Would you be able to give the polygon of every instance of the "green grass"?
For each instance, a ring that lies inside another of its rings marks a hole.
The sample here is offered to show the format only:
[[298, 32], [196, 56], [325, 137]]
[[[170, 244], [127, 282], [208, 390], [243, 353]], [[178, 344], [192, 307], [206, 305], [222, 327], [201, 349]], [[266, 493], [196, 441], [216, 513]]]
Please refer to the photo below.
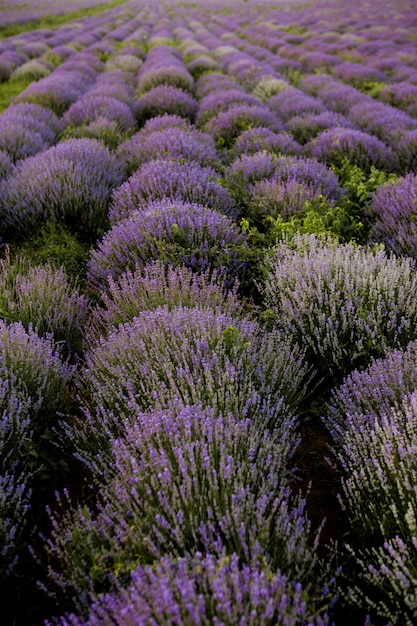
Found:
[[4, 111], [9, 105], [13, 97], [16, 96], [23, 91], [33, 82], [31, 78], [25, 77], [20, 79], [8, 81], [0, 84], [0, 112]]
[[65, 22], [78, 19], [84, 17], [95, 15], [103, 11], [114, 8], [126, 2], [126, 0], [111, 0], [110, 2], [97, 5], [93, 7], [78, 10], [58, 15], [49, 15], [23, 23], [0, 25], [0, 38], [14, 36], [24, 32], [42, 28], [56, 28]]

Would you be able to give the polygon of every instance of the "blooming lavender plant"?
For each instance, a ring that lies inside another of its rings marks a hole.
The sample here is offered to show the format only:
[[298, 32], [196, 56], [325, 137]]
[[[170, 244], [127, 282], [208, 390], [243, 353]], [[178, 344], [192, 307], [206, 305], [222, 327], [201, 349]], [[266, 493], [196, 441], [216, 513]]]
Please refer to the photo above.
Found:
[[361, 583], [352, 581], [351, 602], [365, 607], [379, 618], [389, 619], [390, 624], [414, 623], [417, 608], [414, 591], [417, 571], [416, 536], [417, 526], [416, 477], [415, 460], [416, 454], [417, 396], [415, 391], [404, 397], [402, 403], [388, 410], [378, 410], [374, 416], [365, 418], [358, 412], [351, 415], [345, 425], [343, 439], [338, 441], [336, 447], [336, 457], [343, 471], [341, 499], [355, 532], [356, 548], [349, 548], [356, 565], [356, 574]]
[[314, 235], [295, 237], [292, 243], [283, 241], [276, 247], [270, 261], [270, 272], [263, 289], [266, 306], [275, 311], [277, 327], [298, 343], [307, 348], [309, 361], [317, 366], [321, 375], [330, 380], [339, 380], [353, 369], [367, 365], [372, 356], [381, 357], [392, 348], [403, 347], [414, 337], [416, 327], [416, 308], [414, 298], [416, 276], [414, 263], [410, 258], [398, 259], [387, 256], [383, 250], [362, 248], [349, 244], [342, 245], [328, 239], [321, 240]]
[[328, 617], [315, 604], [315, 598], [306, 603], [304, 589], [302, 585], [291, 580], [279, 571], [273, 571], [258, 564], [242, 565], [235, 553], [226, 558], [219, 559], [210, 554], [204, 555], [197, 553], [191, 558], [182, 558], [175, 560], [165, 557], [154, 566], [140, 566], [132, 574], [132, 581], [126, 589], [119, 585], [114, 593], [95, 597], [87, 617], [67, 615], [54, 622], [60, 626], [110, 626], [116, 622], [121, 626], [127, 626], [133, 623], [139, 625], [154, 622], [158, 624], [175, 622], [180, 626], [191, 623], [197, 626], [211, 626], [215, 621], [226, 625], [271, 626], [278, 623], [290, 626], [300, 623], [316, 626], [325, 626], [330, 623]]
[[193, 78], [187, 70], [182, 62], [180, 53], [176, 50], [169, 46], [163, 45], [157, 45], [150, 50], [138, 74], [138, 80], [137, 85], [139, 92], [143, 93], [161, 85], [169, 85], [189, 91], [191, 91], [193, 86]]
[[243, 132], [252, 128], [261, 127], [265, 127], [269, 128], [273, 131], [281, 131], [283, 127], [276, 115], [265, 106], [253, 105], [236, 105], [226, 111], [219, 113], [206, 124], [204, 125], [204, 129], [213, 136], [216, 142], [219, 147], [232, 147], [237, 137]]
[[134, 104], [134, 111], [139, 124], [141, 124], [150, 118], [164, 114], [177, 115], [193, 121], [196, 115], [198, 107], [197, 101], [185, 90], [180, 87], [167, 84], [161, 84], [143, 94]]
[[243, 281], [250, 281], [250, 270], [247, 263], [248, 251], [245, 234], [227, 217], [214, 210], [195, 204], [167, 200], [148, 204], [148, 209], [134, 214], [118, 223], [107, 233], [98, 247], [92, 254], [88, 266], [88, 279], [91, 287], [99, 292], [106, 289], [109, 276], [117, 279], [125, 272], [160, 258], [167, 264], [183, 264], [197, 272], [218, 269], [223, 272], [229, 285], [238, 278]]
[[393, 151], [384, 143], [377, 138], [367, 133], [352, 129], [346, 128], [332, 128], [322, 132], [304, 146], [304, 153], [330, 165], [341, 166], [346, 158], [351, 163], [358, 166], [365, 171], [369, 171], [372, 165], [377, 168], [390, 170], [395, 169], [396, 163]]
[[208, 272], [197, 274], [184, 266], [173, 267], [167, 266], [159, 259], [133, 271], [127, 272], [121, 276], [117, 282], [113, 279], [109, 278], [108, 290], [102, 293], [102, 305], [95, 310], [93, 326], [97, 335], [101, 334], [105, 335], [111, 327], [132, 321], [142, 310], [152, 310], [162, 306], [173, 308], [180, 306], [192, 308], [204, 308], [211, 307], [237, 316], [243, 313], [244, 303], [237, 295], [237, 284], [230, 290], [226, 289], [222, 275]]
[[393, 182], [378, 187], [366, 209], [366, 214], [372, 224], [371, 235], [372, 239], [385, 244], [388, 249], [399, 255], [404, 254], [417, 259], [416, 245], [417, 241], [417, 230], [415, 219], [417, 212], [417, 174], [410, 173], [406, 176], [398, 179]]
[[234, 155], [250, 154], [254, 154], [258, 152], [266, 151], [278, 155], [301, 155], [301, 147], [292, 137], [289, 133], [282, 132], [278, 133], [274, 132], [268, 128], [259, 127], [250, 130], [244, 131], [237, 139], [233, 147], [233, 151]]
[[300, 90], [292, 88], [294, 89], [287, 89], [271, 97], [267, 102], [268, 107], [275, 113], [280, 120], [287, 121], [291, 119], [292, 117], [307, 113], [314, 114], [319, 114], [325, 111], [325, 107], [320, 100], [306, 94]]
[[103, 117], [111, 121], [116, 122], [121, 131], [125, 133], [133, 133], [136, 127], [136, 123], [135, 118], [131, 109], [128, 105], [113, 97], [101, 95], [91, 95], [87, 94], [69, 107], [68, 111], [64, 114], [64, 119], [67, 124], [73, 126], [79, 126], [96, 120]]
[[171, 159], [188, 161], [194, 161], [203, 166], [215, 164], [218, 159], [214, 141], [211, 136], [191, 127], [187, 129], [169, 126], [167, 128], [150, 133], [147, 128], [144, 133], [140, 132], [121, 145], [118, 150], [118, 155], [124, 163], [126, 171], [130, 174], [139, 169], [142, 164], [148, 161], [159, 159]]
[[112, 190], [122, 181], [124, 173], [115, 156], [98, 141], [91, 139], [70, 139], [59, 144], [38, 155], [21, 162], [14, 172], [0, 188], [0, 221], [4, 229], [10, 232], [24, 234], [48, 219], [57, 222], [62, 222], [73, 229], [89, 236], [94, 234], [107, 223], [107, 208]]
[[228, 110], [236, 106], [248, 105], [249, 106], [259, 106], [259, 100], [255, 97], [238, 88], [232, 88], [225, 90], [216, 90], [203, 97], [200, 101], [196, 122], [197, 126], [204, 128], [207, 123], [220, 113]]
[[[286, 574], [290, 579], [302, 584], [312, 593], [317, 593], [318, 560], [316, 550], [318, 544], [308, 542], [309, 525], [304, 512], [304, 502], [298, 497], [289, 499], [287, 462], [294, 450], [293, 421], [287, 419], [271, 431], [264, 428], [261, 419], [250, 420], [228, 414], [219, 416], [212, 409], [199, 406], [183, 406], [177, 403], [174, 407], [148, 413], [136, 413], [132, 423], [126, 426], [122, 437], [112, 440], [113, 463], [108, 468], [107, 479], [101, 491], [96, 515], [86, 508], [69, 511], [59, 521], [52, 514], [53, 530], [45, 545], [52, 563], [59, 565], [59, 571], [50, 567], [50, 575], [63, 594], [70, 595], [79, 607], [83, 601], [83, 589], [110, 589], [115, 576], [121, 581], [142, 562], [154, 562], [168, 555], [175, 558], [198, 552], [209, 553], [224, 558], [236, 552], [243, 565], [253, 563], [258, 559]], [[91, 576], [93, 562], [95, 574]]]
[[8, 254], [0, 263], [0, 316], [9, 321], [20, 321], [27, 330], [31, 327], [41, 336], [52, 334], [55, 342], [77, 349], [81, 347], [81, 339], [88, 315], [88, 301], [68, 278], [62, 268], [58, 269], [53, 268], [49, 262], [42, 266], [32, 266], [22, 258], [18, 258], [12, 261]]
[[236, 206], [228, 190], [219, 184], [217, 171], [210, 167], [204, 167], [192, 161], [182, 163], [168, 159], [157, 159], [145, 164], [114, 192], [109, 213], [110, 221], [115, 224], [137, 212], [144, 211], [151, 202], [163, 201], [197, 203], [231, 216], [236, 216]]
[[340, 113], [332, 111], [327, 111], [317, 114], [313, 114], [297, 115], [291, 118], [287, 123], [287, 127], [297, 142], [302, 144], [306, 143], [315, 137], [320, 133], [330, 128], [353, 128], [354, 124], [350, 120]]

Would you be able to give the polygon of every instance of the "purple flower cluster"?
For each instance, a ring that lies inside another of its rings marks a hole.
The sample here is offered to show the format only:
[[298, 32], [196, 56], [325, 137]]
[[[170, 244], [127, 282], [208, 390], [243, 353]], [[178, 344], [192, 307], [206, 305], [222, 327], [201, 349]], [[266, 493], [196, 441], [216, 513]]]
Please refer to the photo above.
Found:
[[172, 623], [183, 626], [191, 623], [195, 626], [210, 626], [215, 623], [237, 626], [272, 626], [278, 623], [289, 626], [299, 623], [315, 626], [326, 626], [330, 623], [327, 615], [318, 608], [308, 606], [304, 598], [305, 591], [302, 585], [291, 580], [279, 571], [271, 571], [258, 565], [242, 565], [234, 552], [227, 558], [220, 559], [210, 554], [203, 556], [198, 553], [191, 558], [181, 558], [177, 560], [163, 558], [154, 566], [141, 566], [132, 572], [132, 580], [126, 590], [120, 585], [115, 593], [95, 597], [87, 618], [69, 614], [55, 622], [58, 626], [111, 626], [116, 623], [120, 626]]
[[367, 208], [367, 215], [372, 224], [371, 236], [373, 240], [384, 243], [387, 248], [398, 255], [407, 255], [417, 259], [417, 227], [416, 223], [417, 211], [417, 174], [411, 174], [379, 187], [374, 194]]
[[136, 127], [136, 121], [132, 111], [128, 105], [117, 98], [106, 95], [90, 94], [88, 91], [87, 94], [72, 104], [64, 115], [64, 119], [67, 124], [73, 126], [78, 126], [85, 125], [100, 118], [115, 122], [122, 133], [133, 133]]
[[153, 202], [163, 201], [196, 203], [221, 212], [230, 216], [234, 216], [236, 212], [235, 204], [228, 191], [217, 181], [219, 176], [212, 167], [204, 167], [193, 161], [178, 162], [170, 159], [157, 159], [145, 164], [114, 192], [109, 213], [110, 221], [114, 224], [138, 212], [146, 210], [149, 204]]
[[110, 277], [107, 291], [101, 294], [102, 306], [98, 307], [94, 313], [94, 319], [93, 326], [96, 330], [96, 334], [107, 334], [109, 327], [132, 321], [141, 311], [155, 309], [162, 305], [172, 309], [179, 306], [193, 308], [205, 308], [210, 307], [216, 310], [226, 312], [237, 316], [242, 313], [244, 305], [242, 301], [237, 295], [237, 284], [231, 289], [227, 291], [222, 275], [208, 272], [197, 274], [184, 266], [167, 266], [159, 259], [135, 270], [124, 273], [117, 281]]
[[50, 148], [44, 152], [22, 161], [9, 178], [0, 185], [0, 223], [7, 232], [26, 234], [48, 219], [65, 224], [75, 230], [90, 236], [107, 223], [107, 210], [112, 190], [122, 182], [124, 173], [116, 157], [98, 141], [91, 139], [70, 139]]
[[304, 153], [313, 157], [330, 165], [341, 166], [346, 159], [351, 163], [368, 172], [372, 166], [382, 169], [391, 170], [395, 168], [395, 161], [394, 154], [388, 146], [376, 137], [370, 134], [349, 128], [331, 128], [320, 133], [313, 139], [304, 146]]
[[258, 127], [243, 132], [237, 139], [232, 150], [236, 156], [244, 154], [254, 154], [262, 151], [266, 151], [278, 155], [301, 155], [301, 147], [293, 138], [291, 134], [283, 132], [274, 132], [268, 128]]
[[162, 44], [154, 47], [149, 51], [144, 62], [139, 71], [137, 78], [137, 85], [139, 92], [143, 93], [161, 85], [171, 86], [183, 89], [187, 91], [191, 91], [194, 83], [193, 78], [184, 65], [181, 58], [181, 54], [174, 48]]
[[177, 115], [190, 120], [194, 120], [198, 109], [198, 102], [183, 88], [168, 84], [161, 84], [143, 93], [134, 104], [134, 111], [139, 124], [153, 117], [165, 114], [173, 115]]
[[10, 106], [5, 112], [0, 115], [0, 149], [8, 154], [12, 162], [15, 162], [33, 155], [47, 148], [57, 141], [59, 135], [62, 131], [62, 125], [55, 114], [47, 108], [37, 105], [25, 103]]
[[144, 265], [159, 258], [168, 264], [183, 264], [197, 272], [218, 268], [224, 272], [229, 282], [239, 278], [245, 278], [247, 273], [245, 254], [247, 249], [246, 236], [229, 218], [215, 210], [196, 204], [166, 199], [158, 202], [150, 203], [140, 211], [135, 213], [116, 224], [105, 236], [96, 250], [92, 252], [88, 267], [88, 279], [92, 288], [99, 291], [107, 289], [107, 283], [110, 276], [116, 279], [128, 271]]
[[285, 122], [296, 116], [307, 114], [319, 114], [325, 112], [325, 107], [320, 100], [311, 96], [307, 95], [301, 90], [293, 88], [285, 90], [280, 93], [273, 96], [267, 102], [269, 108], [277, 115], [279, 119]]
[[276, 115], [265, 106], [257, 105], [236, 105], [218, 114], [204, 125], [204, 129], [213, 136], [216, 142], [219, 147], [231, 147], [237, 138], [242, 132], [258, 127], [266, 127], [273, 131], [281, 131], [283, 127]]
[[130, 174], [139, 169], [142, 164], [149, 161], [160, 159], [174, 159], [178, 161], [196, 162], [203, 166], [212, 165], [216, 163], [218, 159], [214, 141], [210, 135], [199, 131], [194, 127], [183, 128], [185, 127], [172, 126], [151, 132], [145, 127], [143, 132], [139, 131], [129, 140], [119, 146], [118, 155], [124, 163], [126, 171]]

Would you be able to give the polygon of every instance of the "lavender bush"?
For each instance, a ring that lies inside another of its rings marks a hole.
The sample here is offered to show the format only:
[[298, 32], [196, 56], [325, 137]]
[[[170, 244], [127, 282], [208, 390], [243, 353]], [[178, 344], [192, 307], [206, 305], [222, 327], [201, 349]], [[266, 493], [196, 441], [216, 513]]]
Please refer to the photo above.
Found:
[[0, 222], [5, 230], [14, 234], [24, 235], [47, 220], [63, 223], [88, 237], [96, 233], [107, 224], [107, 210], [112, 190], [121, 183], [124, 175], [122, 168], [115, 156], [98, 141], [91, 139], [71, 139], [55, 146], [40, 154], [25, 160], [17, 166], [12, 176], [0, 185]]
[[275, 314], [277, 327], [296, 343], [307, 348], [309, 362], [314, 363], [324, 378], [339, 380], [353, 369], [367, 365], [372, 356], [381, 357], [390, 349], [404, 346], [415, 337], [416, 327], [415, 283], [416, 279], [414, 262], [410, 259], [398, 259], [387, 256], [383, 250], [359, 247], [351, 244], [342, 245], [329, 239], [321, 239], [313, 236], [295, 236], [292, 242], [283, 242], [277, 245], [269, 261], [269, 275], [263, 288], [265, 303]]
[[85, 590], [111, 589], [113, 578], [126, 581], [129, 573], [135, 570], [139, 562], [153, 563], [168, 555], [176, 558], [202, 551], [224, 558], [236, 552], [243, 565], [261, 559], [272, 569], [278, 569], [314, 594], [320, 589], [319, 564], [316, 549], [318, 544], [308, 542], [309, 525], [304, 512], [304, 502], [298, 497], [289, 499], [287, 462], [293, 451], [292, 420], [282, 422], [275, 431], [265, 430], [259, 418], [253, 421], [228, 414], [219, 416], [210, 408], [178, 405], [174, 408], [146, 413], [135, 412], [133, 423], [126, 426], [122, 437], [112, 441], [113, 463], [101, 492], [96, 515], [85, 507], [69, 511], [58, 521], [52, 514], [53, 530], [45, 546], [54, 566], [50, 567], [50, 575], [61, 592], [70, 596], [77, 606], [81, 606], [86, 599]]
[[0, 316], [7, 321], [20, 321], [27, 330], [31, 327], [41, 336], [52, 334], [54, 341], [58, 344], [64, 344], [67, 348], [71, 347], [76, 350], [81, 348], [81, 340], [89, 312], [88, 300], [80, 292], [74, 283], [68, 279], [63, 269], [54, 268], [50, 263], [40, 266], [32, 266], [23, 258], [17, 258], [12, 261], [9, 255], [0, 261]]
[[231, 289], [227, 289], [222, 274], [207, 272], [197, 274], [184, 266], [173, 267], [167, 266], [159, 259], [133, 271], [126, 272], [116, 281], [110, 277], [107, 291], [101, 293], [102, 305], [94, 311], [94, 320], [95, 334], [107, 334], [112, 326], [116, 326], [131, 321], [143, 310], [152, 310], [162, 306], [173, 308], [180, 306], [191, 308], [210, 308], [236, 315], [242, 314], [244, 309], [244, 303], [237, 295], [237, 284]]
[[218, 159], [214, 141], [210, 135], [201, 132], [192, 127], [188, 129], [175, 127], [168, 127], [161, 130], [155, 130], [151, 134], [147, 128], [145, 133], [139, 132], [119, 147], [118, 154], [125, 165], [126, 170], [130, 175], [146, 162], [161, 159], [174, 159], [179, 161], [196, 162], [203, 166], [214, 165]]
[[143, 94], [134, 104], [134, 112], [139, 124], [143, 124], [147, 119], [164, 114], [178, 115], [193, 122], [196, 115], [198, 107], [198, 103], [186, 90], [176, 86], [167, 84], [161, 84]]
[[204, 167], [193, 161], [179, 162], [168, 159], [157, 159], [146, 163], [114, 192], [109, 210], [109, 216], [111, 223], [115, 224], [136, 213], [145, 211], [150, 203], [168, 201], [172, 203], [196, 203], [220, 211], [224, 214], [234, 217], [236, 213], [236, 206], [228, 191], [219, 182], [219, 176], [215, 169], [208, 166]]
[[164, 263], [174, 265], [183, 264], [197, 272], [218, 269], [223, 272], [228, 283], [240, 278], [242, 282], [251, 280], [250, 254], [244, 233], [227, 217], [214, 210], [195, 204], [167, 200], [148, 204], [148, 209], [138, 212], [116, 224], [105, 236], [96, 250], [92, 252], [87, 271], [87, 276], [91, 288], [99, 292], [106, 289], [109, 276], [117, 279], [126, 272], [161, 258]]
[[278, 623], [290, 626], [300, 623], [316, 626], [325, 626], [330, 623], [328, 617], [315, 604], [315, 598], [310, 598], [308, 604], [304, 598], [305, 591], [302, 585], [291, 580], [279, 571], [274, 571], [256, 564], [242, 566], [236, 553], [220, 560], [211, 554], [203, 555], [197, 553], [191, 558], [182, 558], [175, 560], [163, 558], [154, 567], [140, 566], [132, 574], [132, 581], [126, 589], [119, 585], [114, 593], [95, 597], [87, 618], [72, 614], [64, 616], [56, 623], [60, 626], [110, 626], [116, 622], [121, 626], [133, 623], [137, 624], [175, 622], [180, 626], [191, 623], [197, 626], [209, 626], [215, 622], [230, 626], [271, 626]]
[[366, 214], [372, 225], [371, 234], [372, 239], [383, 244], [397, 255], [406, 255], [416, 258], [417, 254], [416, 244], [417, 240], [417, 231], [415, 218], [417, 214], [417, 174], [410, 173], [406, 176], [398, 179], [393, 182], [378, 187], [366, 209]]

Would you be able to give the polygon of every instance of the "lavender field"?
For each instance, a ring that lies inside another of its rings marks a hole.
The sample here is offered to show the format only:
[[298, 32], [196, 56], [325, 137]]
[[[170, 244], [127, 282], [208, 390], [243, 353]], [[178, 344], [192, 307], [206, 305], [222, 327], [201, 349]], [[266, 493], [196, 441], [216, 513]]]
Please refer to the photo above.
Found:
[[417, 0], [382, 0], [378, 4], [356, 0], [195, 0], [79, 0], [68, 3], [0, 2], [0, 578], [1, 626], [417, 626]]

